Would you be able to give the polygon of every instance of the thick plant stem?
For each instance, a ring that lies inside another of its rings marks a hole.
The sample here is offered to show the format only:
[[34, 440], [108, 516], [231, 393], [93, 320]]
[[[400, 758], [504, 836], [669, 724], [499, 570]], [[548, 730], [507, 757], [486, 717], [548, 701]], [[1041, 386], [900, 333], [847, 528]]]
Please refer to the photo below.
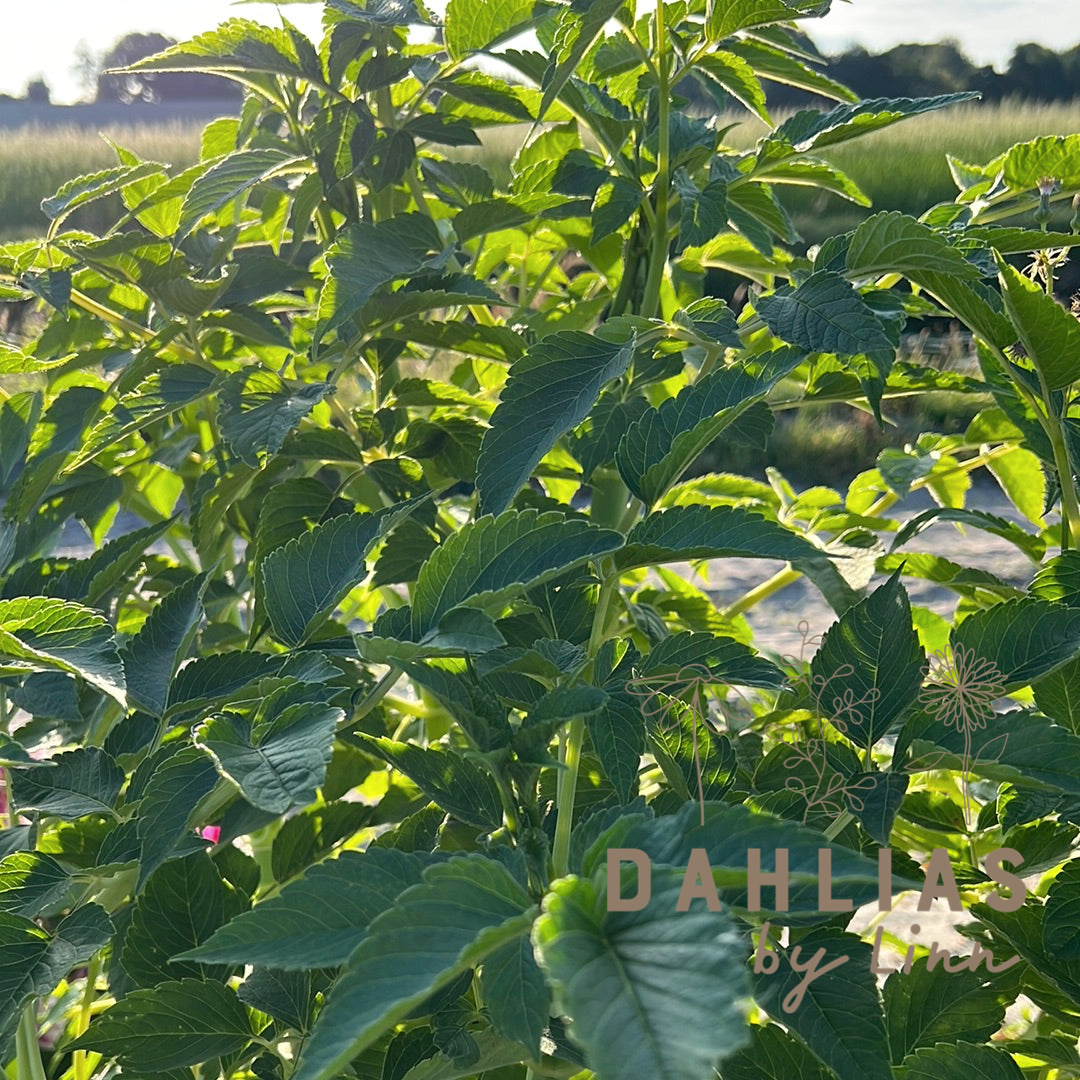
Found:
[[564, 876], [568, 873], [568, 859], [577, 783], [585, 731], [585, 720], [580, 716], [572, 719], [566, 736], [561, 745], [560, 761], [564, 767], [560, 775], [557, 790], [558, 806], [556, 828], [552, 857], [553, 866], [556, 878]]
[[764, 582], [750, 590], [731, 605], [723, 610], [721, 614], [724, 619], [733, 619], [763, 600], [798, 580], [802, 576], [801, 572], [789, 566]]
[[[79, 1037], [87, 1030], [96, 993], [96, 984], [101, 965], [100, 954], [95, 954], [88, 963], [86, 982], [74, 1028], [74, 1034]], [[73, 1056], [73, 1066], [74, 1080], [92, 1080], [92, 1066], [88, 1057], [89, 1052], [84, 1050], [76, 1050]]]
[[660, 315], [660, 295], [668, 254], [668, 218], [670, 147], [669, 116], [670, 112], [670, 93], [666, 52], [667, 38], [663, 3], [658, 3], [656, 9], [656, 41], [658, 84], [658, 141], [657, 170], [655, 182], [655, 221], [653, 225], [652, 249], [640, 315], [652, 318]]
[[16, 1080], [46, 1080], [46, 1075], [41, 1060], [37, 1027], [37, 999], [33, 998], [24, 1008], [20, 1018], [16, 1036]]

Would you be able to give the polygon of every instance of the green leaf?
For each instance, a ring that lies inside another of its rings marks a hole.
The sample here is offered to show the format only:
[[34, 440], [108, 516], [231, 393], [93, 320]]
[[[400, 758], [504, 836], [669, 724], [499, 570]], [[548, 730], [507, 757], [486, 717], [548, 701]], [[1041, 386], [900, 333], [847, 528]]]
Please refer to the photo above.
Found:
[[852, 607], [826, 633], [811, 665], [811, 681], [821, 714], [857, 745], [869, 750], [908, 711], [920, 693], [926, 658], [912, 625], [910, 603], [897, 571], [868, 597]]
[[999, 294], [981, 282], [965, 282], [950, 275], [926, 271], [921, 271], [921, 284], [976, 334], [987, 342], [1000, 348], [1012, 345], [1016, 339], [1016, 334], [1004, 312]]
[[655, 505], [709, 444], [741, 417], [804, 358], [796, 349], [784, 349], [766, 357], [757, 373], [742, 367], [722, 367], [687, 387], [631, 424], [619, 443], [615, 457], [619, 471], [630, 490], [648, 506]]
[[[453, 1046], [421, 1061], [406, 1072], [399, 1080], [467, 1080], [478, 1075], [495, 1080], [506, 1075], [518, 1075], [516, 1070], [506, 1073], [505, 1067], [515, 1065], [521, 1061], [523, 1056], [520, 1044], [501, 1038], [494, 1031], [485, 1029], [470, 1036], [478, 1054], [475, 1060], [453, 1056]], [[380, 1080], [389, 1080], [385, 1072]]]
[[1040, 179], [1046, 177], [1056, 180], [1065, 188], [1080, 187], [1080, 168], [1077, 164], [1077, 155], [1080, 151], [1080, 134], [1044, 136], [1015, 145], [985, 167], [986, 174], [992, 178], [1000, 171], [1007, 186], [1014, 191], [1034, 191]]
[[96, 424], [67, 468], [69, 472], [93, 459], [104, 450], [152, 423], [165, 418], [182, 408], [209, 395], [215, 383], [215, 374], [193, 364], [166, 364], [163, 369], [148, 376], [131, 392], [123, 395], [109, 414]]
[[185, 659], [203, 615], [202, 597], [209, 580], [209, 574], [200, 574], [169, 593], [154, 609], [135, 637], [125, 647], [122, 654], [128, 677], [129, 694], [135, 702], [155, 716], [163, 715], [168, 697], [169, 685], [181, 661]]
[[[1080, 794], [1080, 739], [1069, 731], [1032, 712], [1014, 711], [988, 718], [985, 730], [980, 729], [974, 741], [975, 759], [971, 768], [978, 774], [1012, 782], [1048, 786], [1069, 794]], [[963, 734], [954, 727], [945, 728], [934, 716], [916, 712], [908, 721], [897, 740], [895, 760], [900, 761], [916, 741], [929, 744], [933, 759], [941, 756], [932, 753], [932, 747], [947, 749], [952, 758], [945, 759], [939, 767], [961, 768], [965, 748]], [[915, 757], [920, 756], [920, 748], [915, 748]]]
[[761, 40], [745, 37], [732, 40], [728, 44], [730, 51], [749, 63], [758, 78], [790, 86], [837, 101], [848, 103], [857, 102], [859, 98], [851, 90], [807, 64], [795, 59], [779, 48], [770, 47]]
[[909, 785], [909, 777], [901, 773], [884, 773], [875, 771], [852, 774], [846, 795], [847, 806], [870, 837], [883, 846], [888, 846], [895, 818], [902, 804]]
[[559, 16], [551, 58], [542, 78], [543, 97], [535, 119], [540, 122], [576, 71], [579, 63], [603, 29], [606, 22], [615, 15], [623, 5], [624, 0], [595, 0], [584, 7], [563, 9]]
[[49, 855], [29, 852], [15, 852], [0, 861], [0, 911], [30, 918], [34, 918], [62, 903], [68, 895], [72, 886], [71, 876], [63, 866]]
[[149, 778], [139, 808], [136, 830], [140, 846], [138, 891], [142, 889], [151, 874], [168, 859], [174, 846], [185, 832], [199, 802], [212, 791], [218, 779], [212, 761], [195, 746], [185, 746], [160, 763]]
[[418, 214], [401, 214], [377, 224], [361, 223], [352, 225], [342, 231], [325, 254], [330, 273], [320, 295], [318, 313], [321, 326], [320, 337], [342, 325], [362, 308], [381, 286], [399, 278], [412, 276], [433, 263], [434, 256], [443, 250], [443, 243], [432, 221]]
[[234, 18], [224, 22], [215, 29], [130, 65], [131, 70], [150, 71], [260, 72], [296, 76], [304, 74], [297, 57], [295, 47], [286, 31], [270, 27], [251, 20]]
[[195, 180], [184, 197], [177, 227], [176, 240], [182, 240], [189, 235], [203, 218], [233, 203], [258, 184], [288, 171], [293, 171], [307, 159], [293, 156], [282, 150], [271, 148], [237, 150], [227, 155]]
[[565, 433], [585, 420], [605, 384], [625, 373], [633, 357], [633, 343], [618, 345], [578, 331], [554, 333], [535, 345], [511, 366], [509, 376], [483, 441], [477, 465], [477, 483], [483, 513], [503, 513], [539, 461]]
[[738, 102], [771, 126], [772, 122], [767, 110], [766, 96], [759, 80], [750, 64], [743, 57], [721, 50], [699, 60], [696, 68], [717, 83]]
[[1040, 599], [1030, 597], [996, 605], [989, 609], [974, 613], [954, 628], [951, 635], [953, 647], [959, 645], [995, 666], [1008, 691], [1013, 691], [1045, 675], [1080, 653], [1080, 609], [1071, 609]]
[[83, 1036], [68, 1045], [68, 1049], [97, 1050], [107, 1058], [117, 1058], [126, 1069], [159, 1073], [165, 1070], [195, 1065], [213, 1058], [234, 1053], [250, 1042], [252, 1032], [246, 1011], [233, 991], [219, 983], [186, 979], [179, 981], [163, 982], [151, 989], [136, 990], [98, 1016]]
[[233, 712], [218, 713], [195, 730], [195, 742], [212, 754], [222, 774], [233, 781], [252, 805], [267, 812], [280, 814], [294, 806], [309, 805], [315, 798], [317, 789], [323, 785], [331, 756], [336, 728], [346, 717], [340, 708], [315, 703], [291, 705], [267, 722], [251, 722]]
[[922, 1048], [907, 1058], [895, 1073], [897, 1080], [1023, 1080], [1024, 1074], [1009, 1053], [986, 1045], [961, 1042], [952, 1042], [929, 1048]]
[[535, 915], [529, 897], [504, 866], [482, 855], [472, 853], [426, 869], [423, 882], [403, 892], [393, 907], [372, 922], [368, 935], [351, 956], [347, 970], [327, 995], [326, 1003], [300, 1055], [294, 1080], [331, 1080], [352, 1059], [398, 1023], [431, 994], [503, 946], [527, 933]]
[[263, 964], [285, 970], [303, 970], [341, 966], [366, 935], [367, 927], [383, 912], [389, 910], [404, 891], [422, 880], [421, 875], [430, 858], [373, 846], [363, 853], [346, 851], [336, 858], [312, 867], [303, 877], [286, 885], [279, 895], [263, 901], [217, 930], [205, 943], [177, 959], [214, 963]]
[[963, 92], [922, 98], [869, 99], [853, 104], [840, 105], [826, 113], [808, 110], [795, 113], [759, 144], [758, 157], [765, 160], [787, 157], [796, 152], [800, 154], [822, 149], [884, 128], [904, 119], [975, 99], [979, 96], [977, 92]]
[[0, 600], [0, 669], [11, 675], [34, 671], [61, 671], [79, 676], [123, 705], [125, 701], [124, 670], [117, 652], [112, 627], [100, 613], [73, 603], [41, 596]]
[[261, 601], [279, 639], [292, 647], [301, 644], [322, 620], [367, 574], [366, 557], [379, 540], [399, 521], [413, 511], [417, 504], [413, 500], [371, 513], [344, 514], [322, 523], [266, 555], [259, 566], [257, 582]]
[[824, 558], [808, 541], [773, 521], [741, 508], [693, 505], [675, 507], [650, 514], [631, 528], [626, 538], [626, 546], [617, 556], [618, 565], [625, 570], [634, 567], [699, 559], [734, 557], [778, 559], [784, 561]]
[[539, 1059], [541, 1037], [550, 1020], [550, 999], [544, 976], [537, 965], [532, 946], [526, 937], [518, 941], [508, 943], [490, 955], [484, 962], [482, 970], [481, 991], [493, 1027], [503, 1036], [524, 1046], [533, 1060]]
[[780, 1020], [801, 1038], [818, 1058], [832, 1070], [840, 1080], [893, 1080], [888, 1061], [888, 1043], [875, 978], [871, 971], [871, 947], [854, 935], [827, 930], [815, 932], [799, 940], [803, 961], [824, 949], [820, 968], [843, 956], [848, 959], [833, 970], [820, 973], [807, 988], [800, 1004], [790, 1013], [783, 1006], [786, 998], [804, 978], [804, 973], [793, 971], [788, 951], [778, 951], [780, 967], [776, 974], [759, 976], [755, 984], [755, 996], [771, 1015]]
[[1039, 536], [1028, 533], [1008, 519], [980, 511], [942, 507], [935, 507], [918, 514], [908, 520], [896, 534], [889, 551], [896, 551], [931, 525], [942, 521], [974, 526], [1011, 542], [1034, 561], [1038, 561], [1045, 550], [1045, 541]]
[[613, 530], [599, 528], [556, 511], [542, 512], [509, 510], [496, 517], [486, 515], [447, 538], [421, 567], [413, 593], [412, 628], [416, 639], [434, 629], [447, 613], [459, 606], [495, 608], [526, 587], [537, 585], [577, 565], [621, 547], [624, 537]]
[[639, 182], [622, 177], [614, 177], [600, 187], [596, 194], [592, 209], [592, 231], [590, 243], [595, 245], [627, 224], [644, 199], [645, 193]]
[[62, 979], [68, 976], [73, 968], [85, 962], [109, 941], [113, 928], [108, 916], [103, 909], [93, 903], [77, 909], [59, 923], [54, 938], [30, 920], [17, 915], [0, 912], [0, 1045], [13, 1032], [25, 1004], [36, 997], [45, 997], [53, 993]]
[[120, 965], [137, 987], [152, 987], [161, 982], [180, 979], [223, 979], [236, 972], [227, 968], [214, 969], [193, 963], [172, 963], [172, 958], [196, 947], [247, 906], [243, 897], [223, 883], [211, 859], [204, 853], [197, 854], [165, 863], [150, 876], [145, 889], [133, 906], [120, 953]]
[[1080, 552], [1070, 549], [1049, 560], [1038, 569], [1030, 588], [1032, 594], [1049, 601], [1056, 601], [1071, 607], [1080, 607]]
[[826, 162], [811, 159], [785, 162], [770, 167], [766, 176], [770, 184], [783, 184], [809, 187], [830, 192], [858, 205], [869, 207], [872, 201], [851, 178]]
[[79, 207], [122, 190], [126, 187], [149, 176], [160, 173], [162, 166], [154, 162], [144, 162], [136, 165], [115, 167], [76, 177], [63, 184], [54, 195], [41, 201], [41, 210], [52, 221], [59, 222]]
[[434, 802], [461, 820], [487, 830], [497, 829], [503, 824], [503, 811], [497, 785], [487, 770], [452, 751], [433, 748], [423, 748], [414, 744], [396, 742], [390, 739], [361, 735], [364, 745], [394, 768], [407, 776]]
[[414, 684], [433, 695], [461, 727], [481, 752], [500, 749], [509, 743], [512, 732], [507, 716], [507, 710], [491, 690], [467, 674], [427, 664], [414, 663], [404, 665], [404, 670]]
[[29, 769], [14, 770], [9, 774], [13, 801], [23, 811], [33, 811], [67, 820], [73, 820], [91, 814], [113, 815], [115, 804], [124, 781], [124, 774], [109, 755], [95, 747], [85, 747], [57, 755], [48, 764]]
[[832, 1080], [833, 1074], [817, 1061], [806, 1047], [775, 1024], [751, 1026], [751, 1044], [723, 1061], [720, 1072], [724, 1080], [794, 1080]]
[[1043, 919], [1043, 941], [1046, 951], [1050, 954], [1068, 960], [1080, 960], [1080, 886], [1080, 861], [1071, 858], [1055, 879], [1048, 892]]
[[899, 1064], [913, 1051], [942, 1042], [984, 1042], [998, 1030], [1004, 1019], [1006, 1007], [1011, 1004], [1019, 987], [1015, 967], [995, 975], [984, 970], [947, 972], [940, 964], [930, 971], [925, 957], [915, 961], [910, 974], [895, 970], [887, 979], [883, 992], [892, 1063]]
[[587, 1063], [599, 1080], [618, 1080], [630, 1076], [672, 1080], [699, 1080], [713, 1070], [720, 1057], [745, 1041], [748, 1034], [740, 1009], [749, 989], [745, 960], [747, 941], [726, 912], [709, 912], [699, 900], [686, 912], [675, 911], [683, 875], [653, 871], [652, 899], [642, 911], [607, 911], [604, 885], [571, 876], [553, 884], [534, 929], [534, 943], [540, 963], [554, 988], [560, 1013], [572, 1017], [570, 1029], [575, 1041], [584, 1048]]
[[846, 260], [847, 272], [853, 276], [871, 278], [890, 273], [901, 274], [913, 281], [921, 283], [923, 271], [946, 274], [958, 279], [976, 280], [981, 276], [979, 270], [964, 258], [958, 248], [927, 226], [900, 212], [892, 211], [877, 214], [864, 221], [855, 231], [848, 246]]
[[638, 794], [638, 777], [642, 755], [646, 749], [645, 726], [639, 702], [625, 694], [611, 693], [603, 708], [587, 717], [586, 726], [604, 772], [615, 791], [621, 804], [629, 804]]
[[773, 333], [782, 340], [811, 351], [848, 355], [867, 354], [893, 358], [895, 349], [877, 315], [847, 281], [833, 271], [816, 271], [796, 288], [784, 286], [772, 294], [759, 297], [756, 303], [757, 311]]
[[1040, 285], [1019, 273], [999, 255], [995, 254], [1005, 305], [1027, 354], [1051, 391], [1065, 388], [1080, 376], [1080, 321], [1044, 291]]
[[221, 433], [228, 444], [247, 464], [257, 468], [280, 450], [287, 436], [311, 410], [332, 389], [328, 383], [301, 383], [289, 385], [273, 372], [259, 367], [250, 367], [234, 373], [223, 384], [219, 393], [219, 409]]
[[706, 30], [709, 41], [718, 41], [733, 35], [738, 31], [788, 21], [797, 14], [798, 6], [790, 6], [780, 0], [709, 0], [707, 5]]

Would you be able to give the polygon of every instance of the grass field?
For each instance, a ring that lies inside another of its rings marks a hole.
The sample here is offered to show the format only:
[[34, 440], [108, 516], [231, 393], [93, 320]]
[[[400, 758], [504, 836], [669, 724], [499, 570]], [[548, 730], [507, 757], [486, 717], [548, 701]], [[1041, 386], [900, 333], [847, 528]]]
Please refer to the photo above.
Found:
[[[823, 156], [850, 176], [872, 200], [874, 209], [899, 210], [918, 215], [938, 202], [953, 201], [957, 190], [948, 171], [947, 153], [971, 164], [983, 164], [1013, 144], [1044, 135], [1080, 133], [1080, 100], [1067, 104], [1044, 105], [1024, 103], [970, 104], [907, 120], [893, 127], [826, 151]], [[836, 196], [816, 193], [808, 189], [786, 186], [781, 195], [803, 237], [811, 244], [853, 227], [869, 212]], [[496, 177], [505, 179], [509, 173], [509, 162], [528, 127], [513, 130], [501, 129], [486, 134], [484, 147], [468, 152], [468, 156], [489, 168]], [[739, 124], [728, 136], [729, 144], [739, 149], [748, 148], [766, 131], [765, 125], [746, 112], [719, 118], [718, 125]], [[1065, 221], [1071, 212], [1063, 206], [1059, 211]]]
[[[97, 132], [75, 127], [27, 127], [0, 132], [0, 239], [15, 239], [43, 234], [48, 226], [48, 219], [41, 213], [40, 203], [68, 180], [76, 176], [115, 166], [118, 162], [115, 152]], [[179, 168], [189, 165], [198, 158], [201, 132], [201, 124], [176, 122], [158, 125], [137, 125], [105, 128], [104, 134], [121, 146], [137, 153], [144, 158]], [[104, 229], [114, 222], [122, 207], [118, 199], [86, 207], [71, 223], [90, 229]]]
[[[892, 128], [827, 152], [828, 159], [848, 173], [872, 199], [875, 209], [896, 209], [918, 214], [937, 202], [953, 200], [955, 192], [946, 161], [947, 152], [971, 163], [983, 163], [1012, 144], [1042, 135], [1080, 133], [1080, 101], [1066, 105], [1005, 104], [1001, 106], [973, 104], [906, 121]], [[0, 240], [41, 234], [47, 226], [39, 203], [69, 178], [116, 164], [114, 152], [97, 133], [75, 128], [25, 129], [0, 133]], [[109, 128], [104, 134], [143, 156], [178, 168], [190, 164], [198, 155], [200, 124], [171, 123]], [[856, 225], [866, 211], [835, 197], [788, 186], [783, 198], [808, 243]], [[528, 128], [498, 129], [485, 135], [485, 146], [474, 151], [454, 151], [487, 165], [498, 179], [508, 178], [509, 162]], [[764, 125], [743, 113], [720, 122], [741, 121], [728, 137], [735, 147], [749, 147], [764, 131]], [[104, 203], [86, 210], [79, 224], [89, 228], [106, 227], [115, 217], [117, 206]]]

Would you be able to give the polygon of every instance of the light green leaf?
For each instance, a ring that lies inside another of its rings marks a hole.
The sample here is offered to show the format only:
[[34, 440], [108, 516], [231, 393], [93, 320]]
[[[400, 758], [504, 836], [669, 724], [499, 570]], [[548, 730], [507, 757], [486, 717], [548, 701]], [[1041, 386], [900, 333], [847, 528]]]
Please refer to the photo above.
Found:
[[1057, 181], [1065, 188], [1080, 187], [1080, 134], [1044, 136], [1015, 145], [985, 167], [983, 171], [992, 179], [1000, 171], [1009, 190], [1034, 192], [1040, 179], [1047, 177]]
[[281, 174], [310, 166], [305, 159], [274, 148], [237, 150], [223, 158], [195, 180], [184, 197], [177, 227], [176, 240], [181, 240], [190, 234], [203, 218], [229, 205], [243, 196], [258, 184]]
[[130, 166], [120, 166], [77, 177], [64, 183], [53, 196], [42, 200], [41, 211], [54, 222], [62, 221], [66, 216], [79, 207], [124, 189], [129, 185], [161, 171], [162, 166], [154, 162], [145, 162]]
[[490, 608], [498, 606], [527, 586], [537, 585], [589, 559], [614, 551], [622, 545], [623, 537], [613, 530], [599, 528], [554, 511], [541, 513], [533, 510], [507, 511], [496, 517], [484, 516], [446, 539], [421, 568], [413, 594], [412, 625], [415, 639], [436, 627], [448, 612], [461, 605]]
[[721, 50], [698, 60], [697, 69], [719, 84], [726, 92], [770, 126], [772, 122], [767, 110], [766, 97], [760, 82], [750, 64], [742, 57], [727, 51]]
[[959, 279], [974, 280], [980, 277], [979, 270], [964, 258], [957, 248], [927, 226], [900, 212], [892, 211], [876, 214], [865, 221], [855, 230], [848, 247], [846, 262], [848, 275], [870, 278], [892, 273], [901, 274], [921, 284], [923, 271], [946, 274]]
[[909, 519], [895, 535], [890, 548], [890, 552], [895, 552], [932, 525], [941, 522], [952, 522], [981, 529], [1011, 542], [1033, 561], [1040, 560], [1045, 550], [1045, 542], [1041, 536], [1030, 534], [1008, 519], [980, 511], [942, 507], [936, 507], [920, 513]]
[[35, 918], [64, 901], [72, 887], [70, 872], [49, 855], [30, 852], [16, 852], [0, 861], [0, 911], [31, 918]]
[[625, 373], [633, 357], [633, 343], [618, 345], [584, 333], [573, 331], [552, 334], [528, 350], [524, 356], [513, 364], [482, 445], [477, 466], [477, 480], [482, 512], [498, 514], [504, 511], [537, 464], [559, 438], [586, 418], [605, 384]]
[[1051, 390], [1063, 389], [1080, 377], [1080, 321], [1048, 295], [1040, 285], [1019, 273], [999, 255], [995, 254], [998, 266], [1005, 305], [1027, 354]]
[[798, 5], [790, 6], [780, 0], [709, 0], [707, 5], [706, 30], [709, 41], [718, 41], [733, 35], [738, 31], [788, 21], [798, 13]]
[[219, 1056], [232, 1054], [246, 1045], [252, 1036], [248, 1014], [234, 992], [218, 982], [186, 979], [161, 983], [151, 989], [136, 990], [98, 1016], [83, 1035], [67, 1048], [95, 1050], [107, 1058], [117, 1058], [127, 1070], [157, 1072], [198, 1064]]
[[877, 315], [851, 285], [838, 274], [830, 271], [817, 271], [795, 288], [789, 285], [782, 287], [772, 294], [759, 297], [756, 303], [757, 311], [773, 333], [782, 340], [811, 351], [850, 355], [867, 354], [892, 359], [895, 349]]
[[1048, 892], [1043, 921], [1043, 943], [1048, 953], [1069, 960], [1080, 960], [1080, 861], [1071, 858], [1055, 879]]
[[260, 72], [296, 76], [303, 74], [294, 46], [286, 31], [248, 20], [234, 18], [224, 22], [215, 29], [132, 64], [130, 69], [140, 71]]
[[167, 595], [153, 610], [137, 634], [125, 647], [122, 654], [128, 677], [129, 693], [134, 701], [155, 716], [163, 715], [168, 697], [169, 685], [181, 661], [185, 659], [203, 615], [202, 597], [209, 580], [209, 573], [204, 573], [190, 579]]
[[393, 906], [372, 923], [367, 936], [350, 958], [348, 969], [330, 991], [297, 1065], [293, 1080], [332, 1080], [347, 1063], [403, 1019], [429, 995], [506, 944], [528, 933], [535, 913], [527, 894], [502, 864], [476, 853], [427, 868], [423, 882], [405, 891]]
[[709, 912], [699, 899], [687, 913], [675, 911], [683, 874], [653, 870], [652, 900], [637, 912], [607, 911], [604, 884], [571, 876], [553, 884], [532, 935], [539, 960], [554, 988], [561, 1013], [572, 1018], [570, 1029], [575, 1041], [584, 1047], [587, 1063], [599, 1080], [648, 1077], [658, 1080], [699, 1080], [712, 1072], [720, 1057], [746, 1041], [748, 1034], [741, 1012], [749, 991], [746, 939], [726, 912]]
[[35, 671], [61, 671], [79, 676], [123, 705], [125, 701], [125, 678], [112, 627], [100, 613], [73, 603], [42, 597], [25, 597], [0, 601], [0, 670], [13, 674]]

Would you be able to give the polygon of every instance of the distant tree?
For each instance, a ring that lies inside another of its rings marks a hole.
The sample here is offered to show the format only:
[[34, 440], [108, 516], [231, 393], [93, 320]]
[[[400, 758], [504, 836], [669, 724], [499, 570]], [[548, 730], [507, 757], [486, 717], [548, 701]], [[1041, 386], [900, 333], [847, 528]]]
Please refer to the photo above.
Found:
[[1061, 55], [1038, 44], [1027, 43], [1016, 46], [1006, 73], [1009, 93], [1031, 100], [1048, 102], [1064, 100], [1072, 96], [1066, 86], [1065, 69]]
[[26, 89], [26, 100], [38, 104], [49, 104], [51, 96], [50, 90], [46, 82], [43, 79], [39, 78], [29, 82]]
[[92, 101], [96, 93], [98, 82], [102, 69], [102, 61], [100, 56], [92, 51], [85, 41], [80, 41], [76, 48], [74, 61], [71, 69], [78, 81], [82, 91], [83, 100]]
[[158, 33], [132, 33], [119, 40], [101, 60], [101, 72], [97, 80], [97, 102], [147, 103], [204, 100], [240, 99], [242, 92], [236, 84], [224, 78], [196, 73], [161, 73], [147, 72], [113, 73], [111, 69], [125, 68], [144, 58], [162, 51], [175, 44], [174, 40]]

